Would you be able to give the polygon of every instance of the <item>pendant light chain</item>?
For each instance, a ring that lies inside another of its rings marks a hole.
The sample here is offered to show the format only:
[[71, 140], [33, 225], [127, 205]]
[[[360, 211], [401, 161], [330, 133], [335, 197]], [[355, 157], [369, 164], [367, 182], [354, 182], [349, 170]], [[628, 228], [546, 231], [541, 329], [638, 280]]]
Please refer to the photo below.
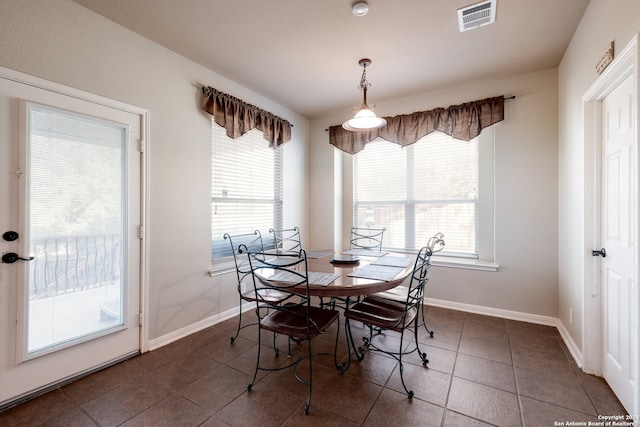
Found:
[[[366, 67], [371, 64], [371, 60], [367, 58], [364, 58], [359, 61], [359, 65], [363, 67], [363, 70], [360, 82], [358, 88], [363, 91], [363, 103], [353, 119], [348, 120], [343, 123], [343, 128], [350, 131], [363, 131], [365, 130], [379, 128], [386, 125], [386, 119], [377, 117], [367, 103], [367, 90], [371, 85], [368, 81], [366, 75]], [[372, 108], [376, 108], [374, 104]]]
[[359, 85], [359, 89], [363, 90], [363, 103], [361, 107], [360, 106], [360, 110], [364, 108], [369, 108], [367, 104], [367, 90], [371, 85], [371, 83], [367, 81], [366, 74], [366, 70], [367, 64], [365, 63], [361, 65], [363, 66], [363, 72], [361, 78], [361, 80]]

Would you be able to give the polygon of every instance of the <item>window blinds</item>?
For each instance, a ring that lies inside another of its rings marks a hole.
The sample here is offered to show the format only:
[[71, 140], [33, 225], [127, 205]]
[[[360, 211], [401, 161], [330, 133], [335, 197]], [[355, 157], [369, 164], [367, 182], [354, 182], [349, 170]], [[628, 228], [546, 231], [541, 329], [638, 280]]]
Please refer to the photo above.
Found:
[[212, 158], [212, 192], [211, 196], [212, 232], [212, 258], [219, 258], [228, 254], [229, 241], [223, 239], [224, 233], [235, 234], [251, 233], [255, 230], [260, 230], [264, 238], [270, 228], [281, 228], [282, 218], [282, 185], [281, 148], [269, 148], [269, 142], [262, 137], [262, 132], [254, 129], [237, 139], [232, 139], [227, 136], [225, 130], [212, 121], [213, 131]]
[[383, 245], [386, 249], [405, 250], [416, 250], [425, 245], [429, 237], [439, 232], [444, 233], [446, 244], [445, 250], [450, 255], [477, 257], [477, 205], [479, 145], [476, 139], [467, 142], [455, 139], [439, 132], [434, 132], [403, 148], [396, 144], [380, 139], [366, 145], [364, 149], [354, 156], [354, 225], [361, 227], [386, 227]]

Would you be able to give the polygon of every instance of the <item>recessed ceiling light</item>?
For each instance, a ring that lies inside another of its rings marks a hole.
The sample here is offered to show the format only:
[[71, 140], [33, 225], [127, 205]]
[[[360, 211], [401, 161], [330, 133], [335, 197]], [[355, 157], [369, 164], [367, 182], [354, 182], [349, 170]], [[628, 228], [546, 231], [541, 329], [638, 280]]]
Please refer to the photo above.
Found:
[[369, 9], [367, 3], [363, 1], [358, 1], [352, 4], [352, 11], [355, 16], [363, 16], [367, 14]]

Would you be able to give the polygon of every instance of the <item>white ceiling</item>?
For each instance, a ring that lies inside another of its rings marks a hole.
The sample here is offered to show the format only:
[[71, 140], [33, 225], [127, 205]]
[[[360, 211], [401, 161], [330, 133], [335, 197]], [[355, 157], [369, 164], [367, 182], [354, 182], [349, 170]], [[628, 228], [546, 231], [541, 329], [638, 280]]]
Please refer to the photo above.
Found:
[[484, 78], [497, 78], [530, 72], [557, 66], [588, 4], [589, 0], [497, 0], [496, 23], [462, 33], [458, 31], [457, 9], [477, 3], [481, 0], [368, 0], [369, 14], [358, 18], [351, 13], [351, 0], [73, 0], [113, 21], [265, 96], [308, 118], [314, 118], [335, 109], [357, 107], [363, 102], [361, 92], [357, 89], [362, 70], [358, 63], [361, 58], [373, 59], [366, 76], [372, 85], [368, 92], [369, 104]]

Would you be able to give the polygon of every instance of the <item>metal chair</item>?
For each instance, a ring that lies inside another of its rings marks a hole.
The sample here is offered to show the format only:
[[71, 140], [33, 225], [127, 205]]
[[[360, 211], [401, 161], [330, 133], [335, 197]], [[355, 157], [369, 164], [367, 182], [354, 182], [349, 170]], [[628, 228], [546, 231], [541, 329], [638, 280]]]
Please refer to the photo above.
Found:
[[[370, 295], [371, 298], [376, 298], [402, 302], [406, 300], [409, 289], [407, 286], [401, 285], [386, 291]], [[438, 233], [431, 237], [427, 243], [427, 247], [431, 248], [431, 254], [441, 251], [445, 245], [444, 237], [442, 233]], [[424, 309], [424, 301], [422, 301], [421, 308], [421, 313], [422, 325], [432, 339], [434, 336], [434, 332], [428, 328], [425, 318]]]
[[[309, 277], [305, 250], [300, 250], [298, 255], [283, 255], [273, 259], [254, 253], [248, 253], [247, 258], [251, 268], [255, 294], [259, 296], [256, 302], [256, 310], [260, 332], [264, 330], [289, 337], [289, 346], [292, 340], [298, 344], [299, 356], [290, 362], [276, 367], [269, 367], [261, 364], [261, 333], [258, 334], [258, 352], [254, 376], [248, 387], [249, 392], [256, 383], [258, 370], [273, 371], [293, 367], [295, 378], [308, 387], [308, 394], [303, 413], [308, 414], [311, 401], [312, 389], [312, 339], [326, 333], [330, 326], [337, 321], [334, 354], [334, 361], [336, 368], [340, 369], [337, 359], [338, 334], [340, 330], [339, 311], [312, 306], [309, 291]], [[283, 292], [295, 297], [296, 302], [288, 302], [284, 304], [273, 304], [272, 300], [260, 298], [268, 292]], [[298, 366], [303, 360], [308, 360], [308, 375], [301, 374], [298, 370]], [[307, 341], [306, 352], [300, 345], [303, 341]], [[272, 273], [266, 280], [264, 274]]]
[[[372, 296], [368, 296], [345, 310], [346, 326], [349, 337], [350, 355], [352, 347], [359, 361], [363, 360], [365, 355], [365, 349], [381, 352], [391, 356], [398, 360], [401, 382], [410, 400], [415, 393], [406, 386], [403, 371], [403, 357], [416, 351], [425, 367], [429, 361], [426, 354], [420, 350], [420, 345], [418, 339], [419, 318], [418, 313], [423, 300], [424, 288], [428, 280], [428, 274], [431, 263], [432, 247], [426, 246], [421, 249], [417, 255], [406, 297], [404, 301], [398, 301]], [[388, 350], [375, 345], [376, 337], [386, 330], [400, 332], [400, 343], [398, 351]], [[369, 335], [362, 338], [364, 347], [360, 346], [356, 348], [351, 329], [351, 321], [361, 321], [369, 330]], [[405, 330], [412, 327], [413, 339], [405, 349]], [[430, 240], [430, 242], [437, 245], [439, 241], [438, 237]], [[378, 332], [375, 336], [373, 333], [374, 327]]]
[[302, 247], [299, 227], [295, 226], [295, 227], [288, 229], [275, 230], [274, 228], [269, 229], [269, 233], [273, 235], [275, 248], [278, 255], [287, 254], [298, 254]]
[[386, 231], [386, 227], [380, 228], [366, 228], [352, 227], [350, 235], [350, 249], [361, 249], [376, 252], [381, 252], [384, 232]]
[[[243, 301], [248, 302], [254, 302], [259, 299], [262, 300], [267, 299], [274, 304], [280, 304], [291, 296], [287, 293], [279, 292], [275, 290], [262, 290], [262, 295], [258, 298], [255, 293], [251, 279], [251, 269], [249, 264], [245, 258], [247, 252], [256, 253], [263, 253], [264, 249], [262, 237], [260, 232], [257, 230], [252, 233], [232, 235], [228, 233], [223, 234], [224, 239], [229, 241], [235, 264], [237, 277], [237, 289], [239, 297], [239, 307], [238, 326], [235, 335], [231, 337], [231, 343], [235, 342], [241, 330], [249, 326], [256, 325], [257, 322], [242, 325], [242, 316], [243, 312], [242, 305]], [[242, 245], [244, 253], [238, 251]], [[274, 349], [275, 347], [275, 336], [274, 338]]]

